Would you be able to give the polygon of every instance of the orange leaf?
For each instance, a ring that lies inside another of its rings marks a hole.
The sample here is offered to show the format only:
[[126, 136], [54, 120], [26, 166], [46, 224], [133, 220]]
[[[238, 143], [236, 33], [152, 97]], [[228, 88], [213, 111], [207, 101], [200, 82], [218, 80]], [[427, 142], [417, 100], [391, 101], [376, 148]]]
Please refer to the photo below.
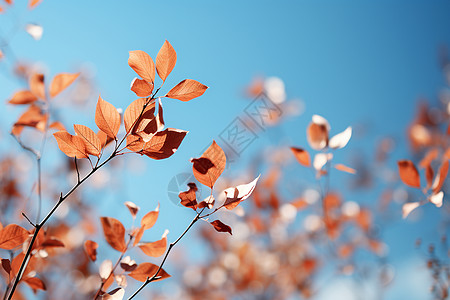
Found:
[[426, 167], [425, 172], [427, 184], [427, 189], [432, 186], [434, 174], [434, 171], [431, 165], [432, 164], [427, 164]]
[[116, 108], [111, 104], [99, 97], [97, 104], [95, 118], [95, 122], [100, 130], [104, 132], [111, 138], [115, 139], [120, 127], [120, 115]]
[[159, 76], [163, 81], [164, 82], [175, 66], [177, 58], [176, 52], [175, 51], [170, 43], [166, 40], [165, 42], [159, 51], [156, 58], [156, 69]]
[[140, 50], [130, 51], [129, 54], [128, 64], [138, 75], [146, 81], [153, 84], [155, 76], [155, 66], [153, 61], [151, 57], [145, 52]]
[[144, 227], [140, 227], [135, 234], [135, 239], [133, 243], [133, 246], [136, 246], [140, 241], [142, 237], [145, 230], [145, 228]]
[[[25, 255], [22, 251], [12, 260], [11, 265], [12, 272], [12, 276], [16, 276], [24, 259]], [[27, 274], [31, 273], [30, 272], [35, 270], [36, 266], [36, 258], [35, 256], [31, 256], [29, 260], [28, 264], [25, 270], [22, 275], [22, 278], [25, 278]]]
[[102, 147], [101, 142], [97, 135], [89, 127], [82, 125], [75, 124], [74, 129], [76, 134], [81, 137], [85, 145], [86, 153], [99, 157], [101, 152]]
[[141, 227], [143, 227], [145, 231], [146, 230], [152, 228], [156, 222], [158, 218], [159, 214], [159, 202], [158, 205], [156, 209], [155, 210], [148, 213], [141, 219]]
[[157, 241], [148, 243], [138, 244], [139, 248], [147, 255], [153, 257], [158, 257], [164, 254], [166, 250], [167, 244], [167, 238], [164, 236], [163, 238]]
[[188, 101], [192, 99], [200, 96], [205, 92], [208, 87], [194, 80], [189, 79], [185, 79], [178, 84], [174, 87], [167, 93], [165, 97], [176, 99], [183, 101]]
[[187, 184], [189, 188], [189, 190], [184, 192], [179, 192], [179, 197], [181, 201], [180, 203], [184, 206], [188, 208], [192, 208], [193, 210], [197, 210], [197, 206], [196, 193], [198, 190], [196, 184], [191, 182]]
[[42, 0], [29, 0], [29, 4], [28, 5], [29, 9], [32, 9], [36, 7]]
[[58, 144], [59, 149], [63, 152], [69, 157], [82, 158], [89, 158], [86, 152], [86, 148], [85, 143], [82, 138], [78, 136], [74, 136], [64, 131], [60, 131], [53, 134]]
[[27, 90], [23, 90], [16, 92], [8, 102], [8, 103], [13, 104], [19, 105], [24, 104], [29, 104], [36, 101], [38, 99], [31, 91]]
[[24, 126], [33, 127], [42, 132], [45, 131], [48, 115], [43, 113], [39, 107], [33, 104], [31, 104], [29, 108], [20, 116], [17, 122], [13, 125], [12, 133], [16, 135], [20, 134]]
[[411, 161], [407, 160], [401, 160], [403, 161], [398, 161], [399, 173], [401, 179], [405, 184], [410, 186], [413, 187], [420, 188], [420, 179], [419, 174], [415, 166]]
[[307, 129], [307, 138], [308, 142], [313, 149], [317, 150], [321, 150], [328, 146], [329, 138], [328, 134], [330, 127], [326, 119], [318, 115], [313, 115], [312, 120]]
[[0, 231], [0, 248], [3, 249], [10, 250], [23, 244], [28, 237], [29, 235], [28, 231], [23, 228], [22, 227], [15, 224], [9, 224], [1, 230]]
[[34, 290], [38, 290], [38, 289], [42, 290], [46, 290], [46, 287], [43, 281], [40, 279], [36, 277], [29, 277], [24, 279], [24, 281]]
[[188, 132], [187, 131], [171, 128], [167, 128], [166, 130], [156, 133], [148, 143], [145, 143], [142, 153], [153, 159], [164, 159], [169, 157], [173, 155], [180, 145], [184, 138]]
[[125, 238], [125, 229], [121, 222], [116, 219], [109, 217], [100, 217], [104, 233], [106, 240], [110, 246], [116, 250], [121, 252], [125, 251], [126, 247]]
[[147, 82], [147, 81], [136, 78], [134, 78], [131, 84], [131, 91], [132, 91], [139, 97], [146, 97], [152, 94], [152, 93], [154, 86], [152, 83]]
[[213, 142], [209, 148], [204, 152], [200, 158], [196, 158], [191, 160], [193, 164], [193, 173], [196, 179], [201, 183], [211, 188], [213, 187], [216, 181], [225, 169], [226, 162], [226, 158], [225, 154], [218, 144], [213, 140]]
[[130, 201], [127, 201], [124, 203], [125, 205], [129, 210], [131, 214], [133, 219], [135, 219], [138, 212], [140, 208], [134, 203]]
[[352, 174], [356, 174], [356, 170], [347, 166], [346, 166], [342, 164], [336, 164], [334, 167], [338, 170]]
[[42, 74], [35, 73], [30, 76], [29, 83], [30, 89], [33, 94], [39, 98], [43, 100], [45, 100], [45, 90], [44, 79], [44, 75]]
[[78, 77], [80, 73], [73, 74], [67, 73], [62, 73], [57, 75], [56, 75], [52, 81], [50, 87], [50, 97], [54, 97], [64, 90]]
[[439, 173], [436, 177], [435, 182], [434, 182], [432, 187], [433, 189], [433, 193], [435, 194], [439, 192], [441, 190], [447, 176], [449, 167], [449, 163], [447, 159], [445, 160], [444, 160], [440, 168]]
[[49, 128], [55, 129], [59, 131], [67, 131], [63, 124], [61, 122], [57, 121], [54, 122], [49, 125]]
[[216, 220], [210, 223], [213, 227], [214, 227], [216, 231], [221, 232], [227, 232], [231, 234], [229, 235], [232, 235], [232, 231], [231, 227], [223, 223], [219, 220]]
[[[133, 271], [128, 274], [131, 277], [141, 282], [145, 282], [146, 281], [148, 277], [152, 277], [157, 271], [159, 267], [158, 266], [151, 263], [146, 262], [141, 264]], [[168, 278], [171, 276], [165, 272], [163, 268], [158, 272], [157, 277], [162, 277], [153, 281], [157, 281], [162, 280]]]
[[155, 101], [151, 100], [144, 110], [144, 106], [148, 100], [144, 98], [139, 98], [131, 103], [126, 109], [124, 113], [124, 123], [126, 132], [128, 133], [132, 132], [132, 128], [136, 127], [139, 122], [137, 120], [150, 110], [149, 114], [154, 114], [155, 108]]
[[87, 240], [84, 244], [84, 249], [89, 258], [93, 261], [96, 261], [97, 256], [97, 252], [98, 244], [95, 242], [91, 240]]
[[97, 137], [98, 137], [101, 143], [102, 149], [104, 148], [113, 141], [114, 141], [114, 139], [110, 137], [105, 133], [103, 131], [99, 130], [97, 133]]
[[224, 192], [226, 196], [226, 199], [224, 204], [223, 205], [225, 208], [230, 210], [234, 208], [241, 202], [249, 197], [254, 190], [256, 186], [256, 184], [260, 176], [260, 174], [258, 177], [251, 182], [247, 184], [237, 185], [239, 186], [227, 188]]
[[309, 153], [305, 150], [301, 148], [291, 147], [291, 149], [295, 156], [298, 162], [302, 165], [308, 167], [311, 165], [311, 161]]

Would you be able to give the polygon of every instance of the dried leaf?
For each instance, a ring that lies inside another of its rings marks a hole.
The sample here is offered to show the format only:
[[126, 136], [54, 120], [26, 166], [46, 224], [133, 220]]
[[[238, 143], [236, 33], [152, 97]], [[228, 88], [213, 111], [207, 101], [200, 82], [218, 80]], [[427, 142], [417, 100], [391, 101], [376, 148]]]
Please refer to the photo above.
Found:
[[102, 296], [102, 299], [107, 300], [121, 300], [124, 298], [125, 290], [121, 287], [119, 287], [107, 293]]
[[129, 272], [135, 270], [137, 267], [137, 265], [135, 261], [130, 258], [130, 256], [125, 256], [120, 262], [120, 264], [121, 268], [127, 272]]
[[318, 115], [313, 115], [312, 120], [307, 129], [307, 138], [308, 142], [313, 149], [317, 150], [321, 150], [328, 146], [328, 134], [330, 127], [328, 121], [322, 117]]
[[17, 105], [28, 104], [32, 103], [38, 100], [38, 99], [31, 91], [27, 90], [22, 90], [17, 92], [16, 92], [8, 102], [8, 103]]
[[157, 257], [161, 256], [165, 253], [167, 246], [167, 240], [166, 236], [163, 236], [160, 240], [153, 242], [146, 243], [142, 243], [138, 244], [138, 247], [147, 255], [153, 257]]
[[176, 99], [183, 101], [188, 101], [200, 96], [205, 92], [208, 87], [194, 80], [189, 79], [185, 79], [178, 84], [167, 93], [165, 97]]
[[352, 174], [356, 174], [356, 170], [347, 166], [346, 166], [342, 164], [336, 164], [334, 167], [338, 170]]
[[155, 72], [155, 66], [153, 61], [151, 57], [145, 52], [140, 50], [130, 51], [129, 54], [128, 64], [139, 76], [148, 82], [154, 84]]
[[98, 245], [97, 243], [91, 240], [87, 240], [84, 244], [84, 249], [87, 255], [91, 260], [95, 262], [97, 257], [97, 253]]
[[[157, 272], [158, 268], [158, 266], [151, 263], [146, 262], [141, 264], [135, 269], [135, 270], [128, 274], [131, 277], [141, 282], [145, 282], [146, 281], [148, 277], [152, 277]], [[153, 281], [157, 281], [165, 279], [170, 277], [170, 275], [165, 272], [164, 269], [161, 269], [156, 277], [162, 277]]]
[[45, 248], [51, 248], [60, 247], [64, 248], [65, 247], [64, 243], [60, 240], [54, 237], [50, 237], [46, 239], [41, 243], [40, 247]]
[[351, 137], [352, 133], [352, 127], [347, 127], [344, 131], [332, 137], [329, 141], [329, 147], [333, 149], [339, 149], [345, 147], [349, 141]]
[[420, 179], [419, 174], [415, 166], [411, 161], [407, 160], [401, 160], [403, 161], [398, 161], [399, 173], [401, 180], [407, 185], [412, 186], [410, 187], [420, 188]]
[[131, 83], [131, 85], [130, 89], [139, 97], [146, 97], [152, 94], [152, 93], [154, 86], [152, 83], [147, 82], [147, 81], [136, 78], [135, 77]]
[[184, 192], [179, 192], [179, 197], [181, 201], [180, 203], [184, 206], [188, 208], [192, 208], [193, 210], [197, 210], [197, 204], [196, 193], [198, 189], [195, 183], [188, 183], [189, 190]]
[[159, 76], [162, 80], [164, 82], [175, 66], [177, 58], [177, 56], [175, 51], [170, 43], [166, 40], [165, 42], [159, 51], [156, 58], [156, 69]]
[[75, 124], [74, 127], [75, 133], [80, 137], [81, 137], [85, 145], [85, 150], [87, 154], [93, 155], [99, 157], [101, 152], [102, 147], [101, 142], [97, 135], [89, 127], [82, 125]]
[[111, 138], [116, 139], [116, 137], [120, 127], [120, 115], [116, 108], [111, 104], [104, 100], [99, 96], [97, 104], [95, 118], [95, 122], [100, 130], [104, 132]]
[[203, 201], [198, 204], [198, 208], [201, 208], [208, 207], [208, 209], [212, 209], [214, 207], [215, 199], [213, 195], [210, 195], [203, 200]]
[[305, 150], [301, 148], [291, 147], [291, 150], [295, 156], [298, 162], [302, 165], [308, 167], [310, 167], [311, 163], [311, 161], [309, 153]]
[[151, 100], [144, 110], [144, 105], [146, 104], [147, 100], [143, 98], [139, 98], [131, 103], [126, 109], [124, 113], [124, 121], [125, 129], [127, 133], [134, 132], [136, 131], [131, 129], [138, 125], [138, 119], [142, 119], [141, 116], [145, 114], [149, 114], [153, 115], [155, 108], [155, 101]]
[[46, 290], [46, 287], [43, 281], [40, 279], [36, 277], [28, 277], [24, 279], [23, 280], [34, 290]]
[[159, 214], [159, 206], [160, 208], [159, 202], [155, 210], [148, 213], [141, 219], [141, 227], [145, 228], [143, 229], [146, 230], [152, 228], [156, 222], [158, 218]]
[[193, 173], [196, 179], [201, 183], [211, 188], [213, 187], [216, 181], [225, 169], [226, 162], [226, 158], [225, 154], [218, 144], [214, 140], [210, 147], [204, 152], [200, 158], [192, 159], [191, 161], [193, 164]]
[[52, 81], [50, 87], [50, 97], [54, 97], [64, 90], [70, 85], [72, 84], [75, 79], [77, 79], [80, 74], [81, 73], [70, 74], [72, 73], [61, 73], [57, 75], [56, 75]]
[[116, 219], [109, 217], [100, 217], [104, 233], [106, 240], [110, 246], [116, 250], [121, 252], [125, 251], [126, 247], [125, 238], [125, 229], [121, 222]]
[[249, 197], [255, 188], [257, 182], [260, 177], [260, 174], [258, 177], [251, 182], [247, 184], [239, 185], [235, 187], [231, 187], [224, 190], [226, 197], [225, 203], [222, 205], [226, 208], [230, 210], [234, 208], [241, 202]]
[[140, 208], [134, 203], [130, 201], [127, 201], [124, 203], [125, 205], [129, 210], [133, 218], [134, 219], [135, 219], [138, 212]]
[[45, 94], [44, 75], [39, 73], [35, 73], [30, 76], [29, 83], [30, 89], [33, 94], [39, 98], [43, 100], [45, 100], [46, 99]]
[[223, 223], [219, 220], [215, 220], [215, 221], [209, 223], [215, 228], [216, 231], [221, 232], [227, 232], [231, 234], [229, 235], [232, 235], [232, 231], [231, 227]]
[[1, 230], [0, 231], [0, 248], [3, 249], [10, 250], [15, 248], [21, 245], [25, 242], [29, 235], [29, 232], [20, 226], [19, 226], [15, 224], [9, 224]]
[[60, 131], [53, 134], [58, 144], [59, 149], [68, 156], [78, 158], [78, 159], [83, 158], [88, 158], [85, 142], [81, 137], [72, 135], [64, 131]]
[[182, 141], [188, 132], [183, 130], [171, 128], [167, 128], [166, 130], [156, 133], [149, 142], [145, 144], [141, 153], [153, 159], [165, 159], [173, 155], [176, 151], [180, 145]]
[[145, 228], [141, 226], [135, 233], [135, 238], [133, 244], [133, 246], [136, 246], [140, 241], [142, 237], [145, 230]]
[[111, 143], [114, 139], [110, 137], [105, 133], [103, 131], [99, 130], [97, 133], [97, 137], [99, 138], [102, 148], [103, 149], [104, 148]]
[[2, 266], [6, 273], [10, 274], [12, 269], [11, 268], [11, 263], [9, 259], [1, 259], [1, 262]]
[[418, 202], [411, 202], [403, 204], [402, 209], [402, 215], [404, 219], [415, 209], [420, 206], [420, 203]]

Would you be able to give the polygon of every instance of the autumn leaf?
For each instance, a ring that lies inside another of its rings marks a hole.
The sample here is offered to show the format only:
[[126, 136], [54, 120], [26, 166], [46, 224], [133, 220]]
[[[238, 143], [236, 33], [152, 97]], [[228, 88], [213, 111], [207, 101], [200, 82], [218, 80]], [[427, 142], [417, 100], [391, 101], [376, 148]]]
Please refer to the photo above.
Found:
[[221, 175], [225, 168], [226, 162], [226, 158], [225, 154], [218, 144], [214, 140], [209, 148], [204, 152], [200, 158], [195, 158], [190, 161], [193, 163], [193, 173], [196, 179], [201, 183], [211, 188], [213, 187], [216, 181]]
[[291, 150], [295, 156], [298, 162], [302, 165], [308, 167], [310, 167], [311, 163], [311, 161], [309, 153], [305, 150], [301, 148], [291, 147]]
[[336, 164], [334, 167], [338, 170], [352, 174], [356, 174], [356, 170], [345, 165], [341, 164]]
[[83, 158], [88, 158], [85, 142], [81, 137], [72, 135], [64, 131], [60, 131], [53, 134], [58, 144], [59, 149], [68, 156], [78, 158], [78, 159]]
[[110, 276], [113, 270], [113, 265], [111, 260], [107, 259], [102, 262], [99, 268], [99, 273], [100, 277], [104, 280], [107, 280]]
[[138, 119], [141, 119], [144, 114], [154, 115], [155, 107], [155, 100], [151, 100], [146, 107], [145, 104], [147, 103], [147, 99], [143, 98], [139, 98], [131, 103], [126, 109], [124, 113], [124, 121], [125, 129], [127, 133], [134, 132], [136, 131], [131, 129], [138, 125]]
[[215, 199], [213, 195], [209, 195], [208, 197], [203, 200], [203, 201], [198, 204], [198, 208], [201, 208], [208, 207], [208, 209], [212, 209], [214, 207]]
[[441, 191], [439, 192], [434, 194], [429, 197], [429, 201], [435, 205], [437, 208], [441, 207], [443, 203], [443, 199], [444, 195], [443, 191]]
[[166, 130], [158, 132], [154, 135], [150, 141], [145, 144], [141, 153], [153, 159], [165, 159], [173, 155], [176, 151], [180, 145], [184, 138], [188, 132], [183, 130], [171, 128], [167, 128]]
[[307, 138], [308, 142], [313, 149], [317, 150], [321, 150], [328, 146], [328, 134], [330, 127], [328, 121], [322, 117], [318, 115], [313, 115], [312, 120], [307, 129]]
[[42, 132], [45, 132], [47, 120], [49, 115], [44, 113], [36, 104], [31, 104], [27, 110], [21, 115], [17, 121], [13, 126], [12, 133], [16, 136], [20, 134], [24, 126], [28, 127], [32, 127]]
[[144, 243], [139, 243], [138, 246], [146, 255], [153, 257], [158, 257], [164, 254], [166, 250], [167, 246], [167, 235], [168, 231], [166, 231], [160, 240], [154, 242]]
[[120, 115], [116, 108], [111, 104], [104, 100], [99, 96], [96, 108], [95, 118], [95, 122], [100, 130], [104, 132], [111, 138], [116, 139], [116, 137], [120, 127]]
[[1, 259], [1, 261], [2, 267], [7, 274], [10, 274], [12, 269], [11, 267], [11, 263], [9, 259]]
[[332, 137], [329, 141], [329, 147], [333, 149], [339, 149], [345, 147], [349, 141], [351, 137], [352, 133], [352, 127], [348, 127], [342, 132]]
[[8, 102], [8, 103], [18, 105], [29, 104], [34, 102], [38, 100], [38, 99], [31, 91], [27, 90], [22, 90], [17, 92], [16, 92]]
[[119, 287], [103, 295], [102, 298], [104, 300], [121, 300], [124, 298], [125, 290], [121, 287]]
[[85, 145], [85, 150], [87, 154], [90, 154], [99, 157], [101, 152], [102, 147], [101, 142], [97, 135], [89, 127], [82, 125], [75, 124], [74, 127], [75, 133], [80, 137], [81, 137]]
[[50, 92], [50, 97], [54, 97], [64, 90], [70, 85], [72, 84], [75, 79], [77, 79], [80, 74], [80, 73], [71, 74], [69, 73], [61, 73], [57, 75], [56, 75], [52, 81], [50, 87], [49, 94]]
[[200, 96], [205, 92], [208, 87], [194, 80], [189, 79], [185, 79], [178, 84], [169, 91], [165, 96], [166, 97], [176, 99], [183, 101], [188, 101]]
[[225, 203], [223, 205], [226, 209], [230, 210], [234, 208], [241, 202], [248, 198], [251, 194], [255, 188], [260, 175], [258, 177], [251, 182], [247, 184], [239, 185], [235, 187], [231, 187], [224, 190], [226, 197]]
[[24, 279], [23, 280], [34, 290], [46, 290], [46, 287], [43, 281], [40, 279], [36, 277], [28, 277]]
[[3, 249], [10, 250], [23, 244], [28, 237], [29, 235], [28, 231], [23, 228], [22, 227], [15, 224], [10, 224], [0, 230], [0, 248]]
[[403, 204], [402, 209], [402, 215], [404, 219], [414, 210], [421, 205], [420, 204], [419, 202], [410, 202], [408, 203]]
[[130, 201], [127, 201], [124, 203], [125, 205], [129, 210], [131, 214], [133, 219], [135, 219], [138, 212], [140, 208], [134, 203]]
[[187, 184], [189, 188], [189, 190], [184, 192], [180, 192], [179, 195], [178, 195], [181, 201], [180, 202], [182, 205], [188, 208], [192, 208], [193, 210], [197, 210], [197, 204], [196, 193], [198, 190], [196, 184], [191, 182]]
[[128, 64], [141, 78], [150, 83], [154, 85], [155, 71], [155, 66], [153, 61], [151, 57], [145, 52], [140, 50], [130, 51], [129, 54]]
[[124, 252], [126, 248], [125, 237], [125, 229], [121, 222], [116, 219], [109, 217], [101, 217], [101, 222], [106, 240], [111, 247], [120, 252]]
[[135, 261], [130, 258], [130, 256], [126, 256], [120, 261], [120, 265], [123, 270], [127, 272], [129, 272], [135, 270], [137, 267], [137, 265]]
[[445, 160], [444, 160], [439, 170], [439, 174], [437, 174], [437, 175], [434, 182], [432, 186], [434, 195], [435, 194], [438, 193], [442, 188], [448, 173], [449, 165], [449, 163], [447, 159]]
[[213, 227], [214, 227], [216, 231], [221, 232], [227, 232], [231, 234], [229, 235], [232, 235], [232, 231], [231, 227], [223, 223], [219, 220], [216, 220], [210, 223]]
[[177, 56], [175, 51], [170, 43], [166, 40], [165, 42], [159, 51], [156, 58], [156, 69], [159, 76], [162, 80], [164, 82], [175, 66], [177, 58]]
[[155, 210], [148, 213], [141, 219], [141, 227], [145, 228], [143, 229], [146, 230], [152, 228], [156, 222], [158, 218], [159, 214], [159, 206], [160, 208], [159, 202]]
[[[145, 262], [146, 263], [141, 263], [136, 269], [128, 274], [131, 277], [141, 282], [145, 282], [146, 281], [148, 277], [152, 277], [157, 271], [159, 267], [158, 266], [151, 263]], [[162, 268], [158, 273], [157, 277], [162, 277], [153, 281], [157, 281], [165, 279], [170, 277], [170, 275], [165, 272]]]
[[45, 94], [44, 75], [39, 73], [35, 73], [30, 76], [29, 83], [30, 89], [33, 94], [44, 101], [46, 98]]
[[420, 188], [420, 179], [419, 174], [415, 166], [411, 161], [407, 160], [401, 160], [403, 161], [398, 161], [399, 173], [401, 180], [407, 185], [412, 186], [410, 187]]
[[95, 262], [97, 257], [97, 252], [98, 244], [95, 242], [91, 240], [87, 240], [84, 244], [84, 249], [87, 255], [91, 260]]
[[29, 0], [29, 4], [28, 5], [29, 9], [33, 9], [43, 0]]
[[154, 86], [152, 83], [147, 82], [147, 81], [136, 78], [134, 78], [131, 84], [131, 85], [130, 89], [139, 97], [146, 97], [152, 94], [152, 93]]

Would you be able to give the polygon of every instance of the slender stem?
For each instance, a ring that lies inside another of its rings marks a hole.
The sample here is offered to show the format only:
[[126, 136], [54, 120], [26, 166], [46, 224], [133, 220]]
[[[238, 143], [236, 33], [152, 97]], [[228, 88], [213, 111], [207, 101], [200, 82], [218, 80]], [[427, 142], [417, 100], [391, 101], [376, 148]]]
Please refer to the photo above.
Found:
[[127, 299], [130, 300], [134, 298], [145, 286], [151, 282], [160, 278], [158, 275], [162, 268], [168, 256], [172, 249], [183, 237], [192, 227], [200, 218], [201, 213], [203, 212], [205, 208], [204, 208], [199, 212], [198, 212], [194, 219], [193, 219], [189, 225], [185, 230], [175, 241], [170, 244], [161, 263], [158, 268], [154, 275], [150, 276], [152, 277], [147, 277], [146, 281], [133, 293], [134, 294]]
[[35, 223], [37, 223], [39, 221], [41, 213], [42, 201], [42, 195], [41, 172], [41, 156], [37, 157], [37, 169], [38, 175], [37, 173], [37, 178], [38, 184], [37, 182], [38, 196], [38, 205], [36, 219]]

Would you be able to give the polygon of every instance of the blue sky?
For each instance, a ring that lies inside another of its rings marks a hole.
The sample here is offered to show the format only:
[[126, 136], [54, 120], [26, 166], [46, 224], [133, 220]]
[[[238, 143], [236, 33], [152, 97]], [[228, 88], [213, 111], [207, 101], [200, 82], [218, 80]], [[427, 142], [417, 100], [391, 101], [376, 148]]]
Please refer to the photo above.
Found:
[[[20, 28], [13, 36], [10, 45], [17, 57], [45, 64], [50, 79], [56, 73], [78, 71], [80, 64], [87, 65], [94, 73], [98, 91], [104, 99], [123, 109], [136, 98], [129, 89], [130, 82], [136, 76], [127, 63], [129, 50], [144, 50], [154, 57], [166, 38], [178, 53], [177, 65], [165, 84], [166, 90], [185, 78], [195, 79], [210, 87], [203, 96], [187, 103], [163, 98], [166, 126], [188, 130], [189, 134], [176, 154], [167, 161], [138, 160], [145, 161], [145, 172], [134, 174], [125, 170], [120, 198], [111, 192], [97, 208], [99, 214], [127, 219], [122, 203], [127, 200], [138, 202], [144, 212], [152, 209], [161, 202], [161, 217], [153, 236], [160, 236], [164, 228], [169, 228], [174, 238], [190, 220], [192, 212], [177, 206], [167, 200], [167, 185], [173, 175], [190, 170], [189, 159], [198, 155], [248, 104], [249, 99], [243, 95], [243, 89], [256, 75], [277, 76], [284, 81], [288, 98], [301, 98], [305, 105], [304, 113], [283, 123], [280, 130], [282, 136], [268, 132], [246, 150], [235, 168], [239, 170], [252, 156], [270, 143], [285, 145], [306, 145], [305, 130], [313, 114], [320, 114], [329, 120], [335, 134], [350, 125], [364, 124], [368, 131], [365, 137], [351, 140], [347, 153], [338, 157], [347, 160], [353, 151], [372, 153], [379, 138], [390, 134], [404, 144], [407, 125], [412, 118], [416, 102], [421, 96], [436, 101], [438, 91], [444, 84], [438, 61], [439, 46], [450, 46], [450, 3], [446, 1], [357, 1], [286, 1], [282, 2], [266, 1], [233, 2], [225, 1], [45, 1], [30, 13], [21, 2], [11, 11], [0, 16], [1, 33], [7, 36], [12, 24], [38, 23], [45, 29], [41, 41], [35, 41]], [[66, 112], [66, 127], [76, 122], [93, 126], [95, 98], [90, 111]], [[21, 85], [2, 76], [0, 80], [0, 97], [5, 100]], [[3, 131], [7, 131], [17, 110], [12, 109], [1, 101], [2, 110], [8, 112], [0, 121]], [[413, 251], [410, 245], [394, 244], [394, 255], [398, 260], [405, 248]], [[406, 147], [400, 147], [397, 159], [409, 156]], [[409, 230], [403, 223], [401, 230]], [[122, 178], [119, 171], [115, 176]]]

